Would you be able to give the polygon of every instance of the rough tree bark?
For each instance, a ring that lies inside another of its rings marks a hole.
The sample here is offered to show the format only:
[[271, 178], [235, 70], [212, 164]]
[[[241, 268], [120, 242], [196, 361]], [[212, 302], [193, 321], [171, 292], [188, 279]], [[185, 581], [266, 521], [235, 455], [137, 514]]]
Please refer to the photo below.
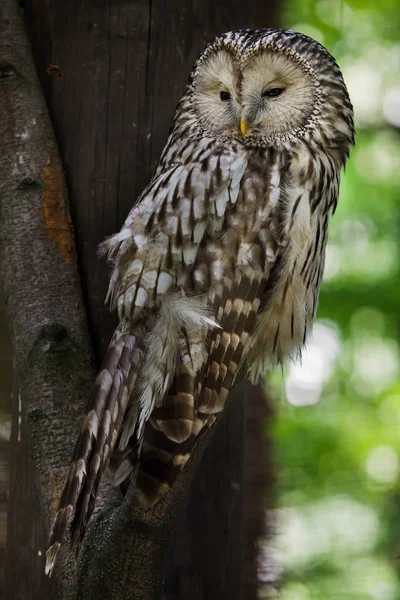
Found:
[[[176, 514], [207, 441], [203, 443], [166, 501], [146, 513], [132, 511], [128, 494], [123, 501], [105, 485], [100, 491], [99, 510], [89, 530], [77, 572], [73, 557], [65, 556], [57, 584], [41, 576], [47, 531], [51, 521], [94, 374], [94, 369], [82, 300], [63, 169], [15, 1], [0, 0], [0, 130], [4, 133], [0, 143], [1, 268], [21, 394], [14, 412], [12, 471], [16, 474], [10, 494], [13, 500], [9, 528], [8, 575], [7, 586], [15, 598], [82, 599], [160, 599], [166, 557]], [[147, 182], [166, 137], [168, 125], [194, 59], [206, 42], [219, 32], [235, 27], [272, 25], [261, 17], [265, 9], [252, 0], [245, 5], [234, 0], [216, 8], [212, 3], [175, 2], [173, 7], [162, 1], [140, 2], [48, 3], [32, 0], [25, 9], [38, 70], [61, 148], [70, 193], [90, 328], [97, 357], [102, 355], [113, 324], [102, 306], [108, 270], [96, 261], [96, 244], [105, 236], [117, 230], [135, 198]], [[181, 523], [191, 522], [191, 533], [181, 528], [176, 537], [190, 549], [184, 568], [174, 552], [166, 594], [168, 598], [241, 598], [241, 484], [244, 405], [243, 399], [233, 403], [209, 447], [200, 478], [196, 480]], [[198, 564], [198, 557], [206, 553], [212, 531], [214, 544], [212, 560]], [[192, 529], [198, 515], [205, 528]], [[209, 503], [199, 515], [204, 497]]]
[[[20, 557], [13, 575], [21, 578], [22, 586], [28, 584], [24, 571], [26, 552], [13, 553], [13, 540], [18, 540], [17, 529], [32, 533], [43, 529], [43, 523], [48, 524], [60, 491], [71, 449], [65, 446], [65, 437], [76, 436], [78, 420], [87, 398], [91, 377], [90, 347], [76, 266], [76, 257], [72, 230], [66, 204], [66, 191], [61, 163], [48, 115], [37, 80], [29, 48], [15, 2], [1, 3], [0, 74], [0, 184], [1, 264], [4, 293], [12, 335], [20, 393], [15, 405], [16, 425], [13, 432], [15, 459], [23, 472], [36, 468], [40, 505], [36, 502], [33, 525], [25, 519], [10, 522], [8, 536], [11, 545], [7, 554]], [[15, 493], [35, 502], [37, 494], [34, 488], [24, 489], [14, 480]], [[36, 555], [36, 569], [26, 591], [40, 585], [42, 562]], [[51, 594], [54, 585], [46, 580], [42, 594]], [[7, 580], [6, 587], [10, 589], [11, 582]], [[27, 427], [31, 431], [28, 442]]]

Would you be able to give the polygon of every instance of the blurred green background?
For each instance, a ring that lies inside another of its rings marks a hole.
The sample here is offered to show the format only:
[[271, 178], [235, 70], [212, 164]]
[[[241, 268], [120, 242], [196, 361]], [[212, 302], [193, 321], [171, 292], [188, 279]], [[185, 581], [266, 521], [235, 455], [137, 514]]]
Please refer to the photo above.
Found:
[[[318, 0], [288, 0], [281, 22], [284, 27], [303, 32], [320, 41], [334, 56], [342, 69], [354, 106], [357, 130], [356, 143], [342, 183], [339, 206], [331, 224], [325, 275], [314, 333], [303, 356], [302, 365], [295, 365], [273, 376], [272, 387], [278, 413], [273, 432], [278, 476], [277, 509], [274, 514], [278, 539], [263, 546], [265, 555], [273, 556], [282, 571], [283, 587], [279, 597], [283, 600], [396, 600], [400, 598], [400, 496], [399, 479], [400, 428], [399, 273], [400, 251], [400, 3], [396, 0]], [[264, 571], [266, 559], [260, 561], [261, 599], [277, 596]]]

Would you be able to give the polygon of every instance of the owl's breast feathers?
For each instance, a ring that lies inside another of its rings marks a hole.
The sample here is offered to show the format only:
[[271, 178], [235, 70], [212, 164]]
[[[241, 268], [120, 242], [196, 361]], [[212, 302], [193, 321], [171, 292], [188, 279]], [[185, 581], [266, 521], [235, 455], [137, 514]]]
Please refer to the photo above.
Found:
[[339, 188], [339, 167], [330, 155], [310, 151], [305, 143], [300, 142], [286, 159], [282, 179], [278, 220], [281, 237], [280, 251], [269, 283], [264, 296], [263, 309], [258, 315], [252, 338], [252, 342], [248, 357], [251, 378], [255, 380], [262, 376], [270, 365], [282, 363], [285, 359], [299, 356], [310, 332], [317, 306], [319, 290], [323, 275], [329, 218], [336, 207]]

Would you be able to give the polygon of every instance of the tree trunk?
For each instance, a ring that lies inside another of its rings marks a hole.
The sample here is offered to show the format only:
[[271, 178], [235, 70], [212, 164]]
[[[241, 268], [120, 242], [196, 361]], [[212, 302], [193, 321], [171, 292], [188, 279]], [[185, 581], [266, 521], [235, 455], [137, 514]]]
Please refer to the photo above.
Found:
[[[78, 572], [73, 557], [65, 555], [57, 583], [42, 576], [46, 538], [94, 374], [82, 302], [62, 167], [14, 0], [1, 0], [0, 90], [0, 129], [6, 133], [0, 145], [2, 246], [1, 261], [21, 399], [14, 410], [12, 452], [7, 586], [11, 597], [23, 600], [30, 598], [160, 599], [166, 557], [177, 511], [206, 443], [205, 439], [165, 502], [144, 514], [131, 508], [128, 495], [122, 502], [103, 485], [98, 512], [89, 531]], [[69, 191], [84, 298], [95, 355], [99, 363], [116, 322], [103, 305], [109, 270], [96, 258], [97, 243], [119, 229], [134, 201], [150, 179], [165, 140], [175, 107], [197, 55], [211, 38], [226, 29], [272, 25], [264, 18], [271, 4], [234, 0], [193, 2], [156, 0], [130, 1], [97, 0], [79, 3], [30, 0], [25, 5], [25, 18], [37, 70], [59, 145]], [[180, 513], [165, 594], [169, 598], [238, 599], [242, 597], [244, 399], [249, 392], [243, 390], [232, 400], [211, 441], [184, 508]], [[189, 549], [183, 569], [180, 558]]]

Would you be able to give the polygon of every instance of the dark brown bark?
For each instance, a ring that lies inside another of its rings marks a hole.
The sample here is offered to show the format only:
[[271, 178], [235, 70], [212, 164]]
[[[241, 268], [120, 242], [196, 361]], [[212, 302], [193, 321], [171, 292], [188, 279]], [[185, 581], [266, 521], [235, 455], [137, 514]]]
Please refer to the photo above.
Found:
[[[15, 598], [58, 598], [54, 582], [43, 579], [39, 562], [43, 560], [46, 532], [56, 503], [93, 376], [89, 342], [80, 291], [62, 167], [28, 47], [13, 0], [0, 1], [0, 62], [0, 130], [6, 132], [0, 144], [1, 192], [1, 264], [22, 400], [22, 428], [13, 441], [13, 483], [9, 533], [13, 539], [8, 564], [8, 586]], [[235, 0], [225, 3], [157, 0], [138, 2], [97, 0], [83, 3], [31, 1], [26, 3], [25, 18], [31, 38], [37, 70], [54, 125], [66, 173], [90, 328], [97, 358], [102, 356], [114, 324], [103, 304], [107, 282], [107, 269], [96, 257], [96, 246], [104, 237], [117, 230], [152, 173], [166, 136], [173, 112], [196, 56], [213, 36], [227, 29], [256, 25], [255, 16], [265, 12], [265, 5]], [[184, 525], [178, 529], [166, 594], [168, 598], [241, 599], [242, 563], [242, 494], [244, 399], [243, 393], [230, 406], [208, 448], [184, 511], [179, 506], [206, 443], [205, 439], [166, 501], [144, 514], [132, 512], [128, 495], [118, 511], [114, 509], [119, 500], [106, 486], [101, 493], [98, 511], [90, 529], [76, 578], [74, 557], [66, 557], [61, 584], [63, 599], [159, 599], [165, 561], [177, 510]], [[190, 537], [190, 556], [182, 573], [177, 555]], [[18, 430], [18, 411], [14, 414], [14, 432]]]
[[[17, 590], [16, 599], [25, 592], [48, 593], [54, 586], [43, 578], [39, 553], [44, 551], [43, 523], [48, 524], [63, 481], [71, 450], [64, 440], [73, 439], [89, 391], [91, 376], [89, 342], [81, 298], [72, 230], [67, 209], [63, 172], [51, 125], [37, 80], [26, 37], [14, 2], [10, 0], [0, 4], [0, 129], [2, 133], [0, 149], [1, 272], [19, 382], [19, 394], [14, 399], [13, 468], [18, 469], [18, 479], [12, 482], [13, 502], [21, 501], [19, 514], [11, 513], [9, 521], [9, 540], [7, 589]], [[36, 483], [30, 475], [35, 469], [37, 474]], [[24, 571], [29, 564], [29, 575]]]
[[10, 350], [10, 343], [5, 313], [3, 307], [2, 298], [0, 289], [0, 598], [5, 598], [5, 569], [4, 567], [6, 555], [5, 549], [7, 525], [7, 509], [8, 493], [9, 471], [9, 442], [11, 421], [12, 399], [12, 356]]
[[274, 496], [275, 482], [273, 466], [271, 440], [268, 434], [268, 427], [273, 421], [273, 401], [266, 391], [259, 388], [253, 388], [247, 398], [247, 412], [245, 438], [244, 469], [244, 556], [243, 591], [245, 600], [258, 600], [258, 573], [260, 554], [259, 541], [272, 533], [272, 523], [268, 523], [268, 514], [267, 509], [273, 506], [275, 500]]

